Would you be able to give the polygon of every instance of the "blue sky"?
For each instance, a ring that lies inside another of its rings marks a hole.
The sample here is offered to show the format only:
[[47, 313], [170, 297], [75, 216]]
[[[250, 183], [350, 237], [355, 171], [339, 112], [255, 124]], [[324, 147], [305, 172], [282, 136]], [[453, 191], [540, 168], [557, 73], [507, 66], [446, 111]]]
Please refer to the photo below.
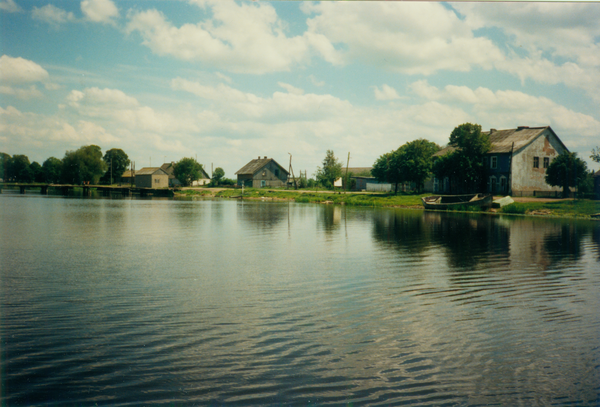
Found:
[[45, 0], [39, 1], [0, 0], [0, 152], [23, 154], [41, 163], [50, 156], [62, 158], [66, 152], [93, 143], [103, 149], [122, 148], [139, 168], [194, 156], [208, 169], [222, 167], [230, 178], [253, 157], [270, 156], [287, 168], [291, 152], [295, 169], [313, 174], [330, 148], [344, 163], [350, 151], [350, 166], [370, 166], [382, 154], [420, 137], [445, 145], [453, 128], [465, 122], [481, 123], [483, 130], [550, 125], [569, 149], [576, 152], [596, 171], [600, 166], [589, 159], [592, 148], [600, 144], [600, 4], [551, 2], [500, 3], [368, 2], [246, 2], [198, 0], [178, 1]]

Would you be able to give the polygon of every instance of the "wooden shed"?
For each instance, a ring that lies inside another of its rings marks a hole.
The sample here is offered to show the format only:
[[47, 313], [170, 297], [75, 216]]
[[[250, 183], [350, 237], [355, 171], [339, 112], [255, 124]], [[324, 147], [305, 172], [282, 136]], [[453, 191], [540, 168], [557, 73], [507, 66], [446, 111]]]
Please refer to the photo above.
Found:
[[286, 185], [289, 173], [273, 159], [265, 157], [263, 158], [259, 157], [251, 161], [235, 173], [237, 176], [237, 185], [257, 188], [262, 187], [281, 187]]
[[135, 183], [136, 187], [141, 188], [165, 188], [169, 187], [169, 176], [165, 171], [158, 167], [145, 167], [135, 172]]

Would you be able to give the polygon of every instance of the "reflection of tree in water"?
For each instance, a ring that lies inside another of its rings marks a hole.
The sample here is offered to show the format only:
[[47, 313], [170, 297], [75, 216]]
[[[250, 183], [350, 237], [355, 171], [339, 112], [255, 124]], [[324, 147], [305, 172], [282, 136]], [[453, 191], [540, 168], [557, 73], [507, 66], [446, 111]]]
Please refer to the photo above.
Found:
[[[432, 241], [447, 249], [449, 266], [471, 269], [479, 263], [486, 257], [504, 253], [508, 256], [509, 248], [509, 234], [507, 228], [497, 223], [491, 216], [436, 213], [431, 213]], [[433, 221], [434, 214], [438, 217], [437, 222]]]
[[378, 242], [385, 243], [395, 247], [402, 251], [407, 251], [420, 253], [430, 247], [430, 226], [428, 220], [423, 212], [419, 211], [405, 210], [396, 210], [394, 211], [379, 211], [374, 213], [373, 220], [373, 235]]
[[237, 210], [238, 215], [238, 219], [262, 229], [271, 229], [283, 221], [287, 221], [289, 213], [289, 208], [288, 204], [275, 203], [269, 202], [247, 202], [239, 202]]
[[544, 244], [544, 249], [548, 254], [552, 265], [563, 261], [576, 261], [580, 259], [582, 255], [582, 239], [587, 235], [591, 233], [592, 229], [589, 225], [581, 223], [563, 223], [560, 227], [557, 232], [545, 235]]

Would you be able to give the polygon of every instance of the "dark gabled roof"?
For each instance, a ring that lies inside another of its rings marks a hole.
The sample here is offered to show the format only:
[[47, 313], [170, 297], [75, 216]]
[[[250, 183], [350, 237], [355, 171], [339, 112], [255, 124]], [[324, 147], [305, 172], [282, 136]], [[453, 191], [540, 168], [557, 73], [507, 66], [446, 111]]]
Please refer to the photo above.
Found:
[[[553, 131], [550, 126], [538, 127], [533, 127], [521, 126], [515, 129], [499, 130], [492, 129], [486, 132], [482, 132], [482, 134], [488, 134], [492, 145], [488, 154], [510, 153], [512, 151], [517, 151], [527, 146], [532, 142], [547, 129], [556, 137], [566, 151], [568, 150]], [[457, 147], [449, 145], [433, 155], [435, 156], [442, 156], [457, 149]]]
[[145, 167], [143, 168], [135, 171], [135, 175], [152, 175], [156, 174], [161, 175], [168, 175], [165, 171], [158, 167]]
[[285, 169], [273, 159], [265, 157], [263, 158], [253, 159], [247, 164], [235, 173], [235, 175], [253, 175], [264, 167], [272, 161], [286, 174], [290, 173]]
[[[348, 167], [348, 173], [358, 174], [366, 172], [370, 173], [372, 169], [372, 167]], [[344, 166], [342, 169], [345, 175], [346, 169]]]
[[600, 170], [599, 170], [592, 176], [595, 177], [600, 177]]
[[[172, 179], [176, 178], [174, 175], [174, 164], [176, 163], [164, 163], [160, 168], [168, 174], [170, 179]], [[202, 166], [201, 173], [201, 179], [209, 179], [211, 178], [206, 172]]]

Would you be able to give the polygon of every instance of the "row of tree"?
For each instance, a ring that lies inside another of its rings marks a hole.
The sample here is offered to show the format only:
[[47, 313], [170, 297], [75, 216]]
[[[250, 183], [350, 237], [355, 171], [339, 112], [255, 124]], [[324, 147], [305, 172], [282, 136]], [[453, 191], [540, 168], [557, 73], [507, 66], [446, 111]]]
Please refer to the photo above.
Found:
[[[127, 154], [121, 149], [113, 148], [106, 151], [104, 155], [98, 145], [87, 145], [73, 151], [67, 151], [62, 159], [51, 157], [44, 161], [42, 165], [35, 161], [31, 162], [26, 155], [17, 155], [11, 156], [5, 153], [0, 153], [0, 178], [6, 182], [41, 183], [59, 183], [79, 185], [84, 183], [95, 184], [110, 184], [121, 179], [122, 175], [129, 167], [131, 162]], [[174, 175], [185, 186], [202, 177], [203, 167], [193, 158], [183, 158], [174, 165]], [[211, 185], [219, 185], [234, 184], [233, 180], [224, 178], [225, 172], [219, 166], [214, 172], [211, 181]]]

